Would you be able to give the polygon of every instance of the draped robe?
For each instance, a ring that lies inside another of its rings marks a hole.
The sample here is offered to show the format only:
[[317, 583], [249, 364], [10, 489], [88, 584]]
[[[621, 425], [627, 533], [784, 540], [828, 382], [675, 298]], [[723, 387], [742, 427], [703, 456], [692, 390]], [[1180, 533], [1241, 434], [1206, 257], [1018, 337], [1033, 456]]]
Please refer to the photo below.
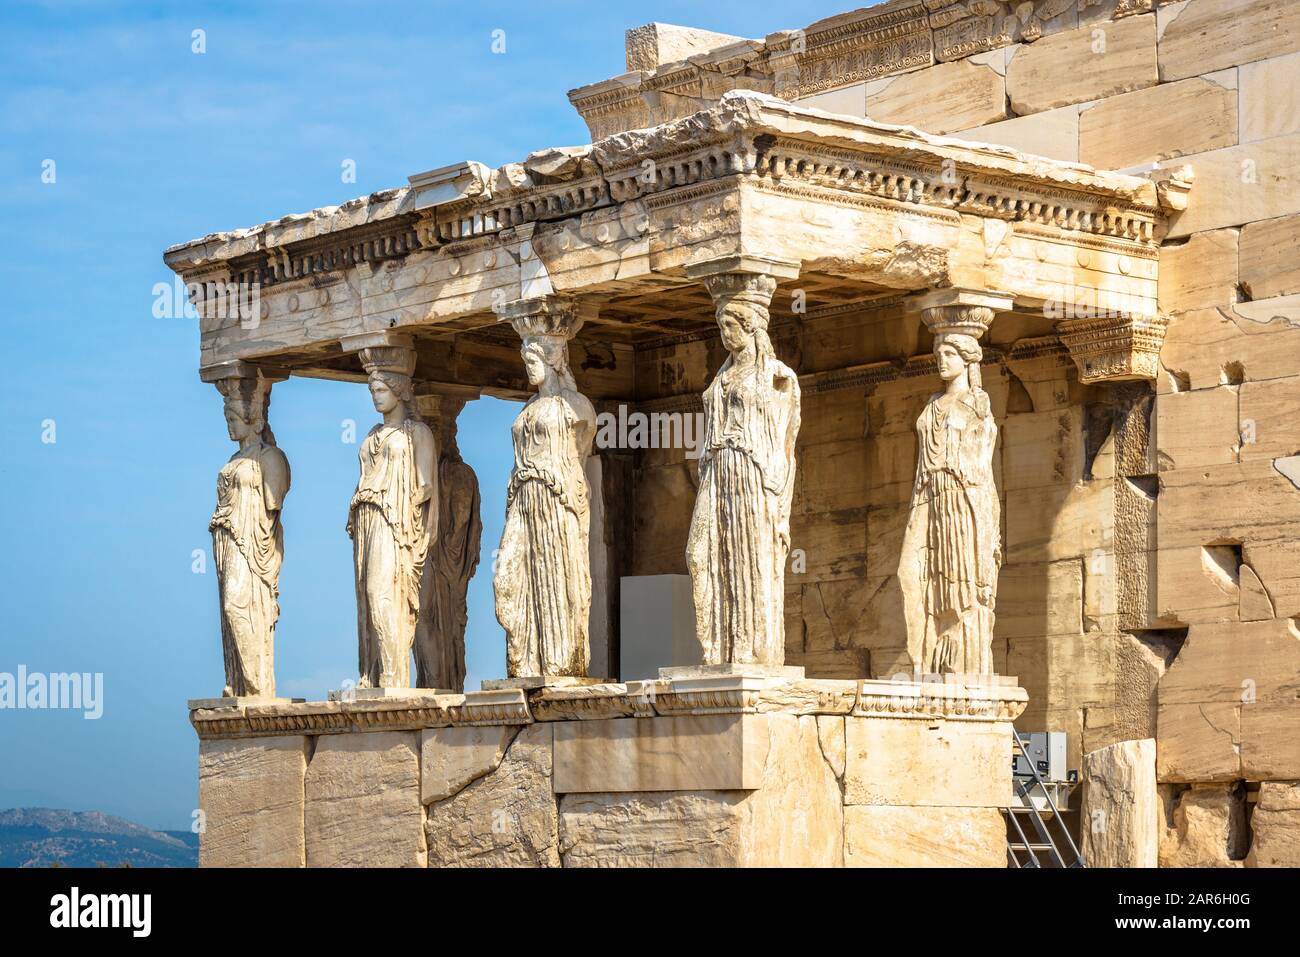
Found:
[[362, 687], [409, 687], [411, 654], [419, 608], [421, 577], [429, 548], [436, 532], [437, 486], [423, 487], [417, 465], [417, 443], [431, 449], [436, 445], [430, 428], [418, 419], [407, 418], [399, 428], [382, 423], [370, 430], [359, 451], [360, 478], [350, 506], [348, 530], [353, 542], [357, 604], [360, 683]]
[[971, 390], [951, 396], [941, 392], [931, 397], [917, 421], [918, 457], [912, 501], [899, 570], [908, 622], [908, 648], [914, 667], [923, 672], [988, 674], [993, 672], [991, 653], [995, 597], [1000, 556], [1000, 506], [991, 468], [997, 431], [985, 392]]
[[226, 676], [225, 696], [275, 696], [273, 657], [274, 631], [278, 616], [278, 580], [283, 558], [283, 534], [279, 512], [289, 488], [290, 473], [286, 457], [279, 448], [259, 440], [255, 446], [236, 452], [218, 473], [216, 508], [209, 525], [213, 540], [213, 555], [218, 581], [223, 652]]
[[754, 367], [738, 369], [729, 357], [704, 393], [705, 429], [699, 467], [699, 485], [688, 538], [687, 559], [693, 588], [697, 635], [704, 664], [749, 663], [778, 666], [784, 663], [784, 570], [789, 548], [789, 523], [796, 465], [794, 448], [800, 424], [800, 389], [795, 373], [771, 355], [757, 359]]
[[594, 410], [584, 396], [567, 389], [555, 395], [534, 395], [511, 425], [515, 459], [507, 494], [507, 514], [494, 581], [496, 614], [507, 635], [507, 672], [509, 676], [586, 676], [589, 663], [588, 629], [592, 587], [589, 554], [589, 492], [584, 467], [590, 453], [595, 423]]

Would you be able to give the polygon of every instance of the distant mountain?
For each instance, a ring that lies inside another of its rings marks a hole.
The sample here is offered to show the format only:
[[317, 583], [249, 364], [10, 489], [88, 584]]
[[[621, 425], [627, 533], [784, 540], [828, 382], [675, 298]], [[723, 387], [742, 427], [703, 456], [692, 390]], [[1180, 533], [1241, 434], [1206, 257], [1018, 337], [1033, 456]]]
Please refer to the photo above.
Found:
[[0, 811], [0, 867], [120, 867], [196, 867], [198, 862], [198, 835], [180, 831], [158, 831], [97, 811], [78, 812], [43, 808], [17, 808]]

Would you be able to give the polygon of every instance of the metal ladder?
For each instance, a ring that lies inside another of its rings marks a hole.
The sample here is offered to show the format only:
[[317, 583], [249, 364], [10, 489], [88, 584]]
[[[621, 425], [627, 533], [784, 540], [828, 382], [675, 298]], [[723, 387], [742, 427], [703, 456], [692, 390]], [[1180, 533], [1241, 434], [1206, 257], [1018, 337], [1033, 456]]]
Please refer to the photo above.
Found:
[[[1032, 761], [1025, 759], [1033, 778], [1031, 783], [1023, 778], [1015, 778], [1015, 797], [1022, 803], [1004, 808], [1004, 813], [1016, 837], [1008, 842], [1008, 861], [1011, 868], [1042, 868], [1045, 861], [1061, 868], [1082, 868], [1086, 866], [1083, 857], [1069, 833], [1061, 814]], [[1036, 791], [1041, 793], [1050, 812], [1047, 820], [1032, 800]], [[1013, 727], [1012, 731], [1015, 751], [1022, 755], [1026, 754], [1024, 741]], [[1029, 821], [1036, 840], [1030, 839], [1021, 823], [1022, 819]], [[1063, 840], [1059, 845], [1049, 824], [1054, 821]], [[1063, 848], [1069, 855], [1068, 861], [1062, 852]], [[1041, 860], [1039, 854], [1047, 855]]]

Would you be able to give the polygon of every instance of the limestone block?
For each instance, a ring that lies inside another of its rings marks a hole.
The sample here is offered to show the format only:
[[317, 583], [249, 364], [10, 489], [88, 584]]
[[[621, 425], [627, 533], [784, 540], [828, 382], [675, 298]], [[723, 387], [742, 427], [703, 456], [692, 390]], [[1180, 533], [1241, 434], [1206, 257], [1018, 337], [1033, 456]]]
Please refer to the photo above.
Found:
[[820, 747], [824, 758], [837, 778], [842, 779], [846, 766], [845, 718], [837, 715], [816, 715], [817, 730]]
[[738, 866], [744, 855], [738, 819], [743, 815], [739, 808], [751, 791], [709, 792], [655, 792], [604, 794], [573, 794], [561, 796], [559, 806], [564, 866], [573, 867], [704, 867], [717, 868]]
[[1004, 53], [998, 51], [929, 67], [883, 80], [866, 94], [866, 117], [877, 122], [913, 126], [928, 132], [942, 134], [970, 128], [1006, 118], [1006, 101]]
[[996, 607], [997, 616], [995, 626], [997, 636], [1005, 638], [1038, 638], [1049, 636], [1083, 634], [1082, 610], [1083, 606], [1083, 561], [1078, 559], [1057, 562], [1009, 565], [1002, 568], [999, 576]]
[[793, 514], [791, 518], [791, 538], [792, 562], [795, 557], [793, 549], [802, 550], [801, 560], [808, 580], [827, 578], [844, 578], [860, 575], [864, 572], [863, 559], [867, 539], [866, 508], [851, 508], [812, 514]]
[[663, 23], [651, 23], [625, 31], [626, 68], [629, 72], [640, 71], [654, 72], [659, 66], [684, 60], [688, 57], [706, 53], [717, 48], [739, 42], [741, 38], [706, 30]]
[[1265, 698], [1243, 704], [1240, 709], [1241, 761], [1242, 777], [1252, 780], [1288, 779], [1300, 774], [1300, 738], [1297, 734], [1296, 701], [1300, 699], [1300, 676], [1293, 672], [1287, 685]]
[[1296, 419], [1297, 405], [1300, 400], [1300, 375], [1283, 378], [1244, 382], [1237, 390], [1239, 402], [1240, 434], [1239, 459], [1244, 462], [1263, 460], [1271, 461], [1292, 455], [1300, 445], [1300, 423]]
[[1230, 703], [1161, 703], [1158, 708], [1157, 727], [1158, 773], [1160, 782], [1210, 782], [1236, 780], [1240, 775], [1240, 736], [1241, 706]]
[[[1159, 306], [1162, 313], [1172, 316], [1194, 308], [1210, 308], [1235, 302], [1238, 277], [1238, 241], [1240, 233], [1238, 229], [1221, 229], [1193, 234], [1180, 244], [1166, 244], [1161, 247], [1159, 255]], [[1176, 320], [1167, 333], [1167, 337], [1177, 335]]]
[[864, 614], [866, 605], [871, 596], [862, 577], [812, 582], [801, 587], [800, 618], [804, 639], [804, 651], [825, 651], [860, 646], [864, 638]]
[[844, 803], [854, 805], [890, 805], [1004, 808], [1012, 795], [1010, 726], [1000, 722], [971, 722], [851, 716], [846, 718], [846, 766], [844, 780]]
[[1300, 215], [1292, 215], [1248, 224], [1240, 230], [1240, 281], [1245, 292], [1253, 299], [1263, 299], [1300, 293]]
[[794, 507], [807, 512], [818, 512], [859, 507], [867, 501], [869, 472], [867, 444], [859, 438], [799, 447], [798, 456], [798, 499]]
[[1089, 702], [1084, 710], [1082, 752], [1086, 753], [1123, 741], [1154, 737], [1157, 729], [1156, 688], [1178, 646], [1173, 640], [1122, 633], [1114, 637], [1115, 650], [1114, 691], [1109, 702]]
[[637, 507], [634, 514], [633, 563], [630, 573], [636, 575], [687, 574], [685, 552], [691, 509], [682, 504], [694, 501], [696, 488], [693, 478], [694, 466], [684, 465], [645, 469], [639, 473], [636, 485]]
[[303, 829], [304, 777], [307, 765], [308, 739], [304, 736], [292, 736], [201, 741], [199, 756], [199, 808], [203, 812], [205, 829], [200, 836], [200, 867], [303, 867], [305, 860]]
[[420, 798], [419, 732], [369, 732], [320, 736], [307, 769], [305, 783], [306, 864], [313, 867], [365, 867], [426, 866], [423, 807]]
[[1072, 484], [1061, 484], [1025, 489], [1007, 495], [1004, 511], [1005, 531], [1005, 561], [1010, 564], [1054, 561], [1091, 556], [1096, 549], [1108, 550], [1113, 534], [1112, 521], [1114, 502], [1114, 485], [1108, 481]]
[[809, 393], [802, 396], [802, 419], [799, 437], [800, 469], [803, 467], [802, 454], [804, 448], [825, 442], [852, 440], [862, 441], [866, 433], [866, 415], [867, 403], [861, 390], [839, 389], [830, 392], [820, 393]]
[[1300, 867], [1300, 781], [1262, 781], [1251, 819], [1252, 842], [1246, 860], [1246, 867]]
[[474, 781], [455, 794], [428, 807], [426, 829], [429, 866], [522, 867], [559, 866], [557, 804], [552, 789], [552, 721], [525, 726], [519, 731], [496, 770]]
[[1198, 232], [1278, 217], [1300, 212], [1300, 134], [1291, 134], [1161, 162], [1158, 166], [1165, 168], [1189, 165], [1195, 170], [1196, 200], [1188, 204], [1188, 210], [1171, 215], [1168, 237], [1176, 238]]
[[1156, 383], [1161, 392], [1208, 388], [1235, 379], [1242, 381], [1273, 379], [1294, 375], [1300, 364], [1300, 310], [1293, 322], [1285, 317], [1256, 319], [1251, 316], [1268, 316], [1270, 311], [1254, 312], [1254, 308], [1282, 300], [1270, 300], [1263, 303], [1245, 303], [1220, 309], [1194, 309], [1179, 316], [1172, 322], [1160, 356], [1163, 373]]
[[1082, 771], [1085, 785], [1081, 815], [1082, 850], [1088, 867], [1157, 867], [1161, 821], [1161, 806], [1156, 784], [1156, 747], [1154, 738], [1121, 742], [1089, 753], [1084, 758]]
[[844, 861], [846, 867], [972, 867], [1005, 868], [1007, 864], [1006, 822], [997, 808], [884, 806], [847, 806], [844, 810]]
[[768, 758], [757, 787], [751, 790], [655, 791], [563, 795], [560, 804], [562, 853], [565, 866], [839, 866], [843, 859], [843, 814], [839, 785], [819, 741], [817, 715], [764, 715], [769, 739]]
[[1274, 610], [1274, 618], [1300, 617], [1300, 541], [1287, 538], [1285, 534], [1270, 541], [1256, 541], [1244, 547], [1246, 559], [1266, 589]]
[[714, 714], [563, 722], [555, 725], [554, 788], [557, 794], [646, 791], [744, 790], [759, 787], [769, 746], [768, 715]]
[[1194, 391], [1158, 395], [1156, 403], [1156, 423], [1157, 463], [1160, 471], [1233, 463], [1237, 461], [1239, 439], [1238, 388], [1231, 386], [1219, 386], [1212, 388], [1201, 388]]
[[1064, 107], [993, 123], [955, 133], [954, 137], [959, 139], [1005, 146], [1023, 153], [1071, 162], [1079, 162], [1079, 105], [1070, 105]]
[[433, 728], [421, 731], [421, 799], [424, 804], [440, 801], [456, 793], [473, 781], [495, 770], [500, 764], [506, 751], [518, 730], [517, 726], [501, 725]]
[[1300, 34], [1300, 7], [1293, 3], [1270, 0], [1189, 0], [1184, 3], [1167, 3], [1157, 10], [1159, 72], [1161, 81], [1166, 82], [1293, 52], [1296, 36]]
[[1161, 781], [1214, 781], [1271, 778], [1291, 779], [1300, 777], [1300, 747], [1296, 743], [1294, 705], [1300, 686], [1300, 630], [1291, 618], [1271, 621], [1193, 625], [1184, 646], [1158, 687], [1158, 767]]
[[1071, 484], [1082, 479], [1083, 455], [1083, 407], [1076, 405], [1065, 409], [1042, 412], [1029, 412], [1008, 416], [1002, 427], [1003, 467], [1001, 488], [1007, 492], [1052, 485]]
[[907, 652], [907, 637], [901, 585], [895, 573], [867, 578], [865, 589], [869, 596], [863, 619], [864, 623], [857, 639], [862, 647], [870, 652], [871, 677], [887, 677], [912, 670], [910, 657]]
[[1173, 788], [1162, 788], [1165, 811], [1165, 822], [1159, 848], [1159, 867], [1240, 867], [1246, 852], [1245, 802], [1242, 790], [1235, 784], [1204, 784], [1180, 791]]
[[1300, 132], [1300, 52], [1281, 56], [1242, 65], [1239, 69], [1240, 111], [1240, 141], [1246, 143], [1281, 135]]
[[1024, 115], [1154, 86], [1157, 82], [1155, 18], [1149, 14], [1060, 33], [1018, 48], [1010, 56], [1006, 69], [1006, 86], [1013, 113]]
[[871, 673], [868, 650], [859, 648], [816, 651], [804, 651], [794, 655], [787, 654], [787, 665], [796, 665], [804, 667], [807, 678], [828, 679], [854, 679], [864, 677]]
[[1103, 99], [1081, 108], [1079, 123], [1079, 160], [1100, 169], [1126, 169], [1146, 163], [1233, 146], [1238, 143], [1237, 70], [1231, 69]]
[[[1030, 706], [1017, 724], [1021, 730], [1061, 730], [1081, 737], [1083, 729], [1083, 702], [1100, 703], [1112, 701], [1114, 697], [1114, 676], [1117, 670], [1118, 640], [1116, 636], [1087, 634], [1008, 639], [1006, 673], [1015, 675], [1030, 695]], [[1078, 767], [1078, 742], [1070, 741], [1072, 767]]]
[[912, 487], [915, 480], [916, 438], [915, 433], [884, 433], [870, 436], [862, 445], [866, 453], [865, 475], [871, 476], [864, 501], [871, 506], [910, 503]]
[[934, 380], [920, 382], [909, 379], [900, 379], [880, 384], [866, 399], [870, 424], [869, 431], [871, 435], [906, 433], [914, 434], [916, 421], [934, 389]]
[[1157, 506], [1158, 522], [1159, 549], [1223, 542], [1266, 542], [1300, 536], [1300, 491], [1271, 461], [1258, 460], [1161, 472], [1161, 490]]
[[861, 117], [866, 116], [867, 83], [863, 82], [803, 97], [797, 100], [799, 106], [822, 110], [832, 113]]
[[1239, 620], [1240, 588], [1238, 577], [1232, 568], [1231, 549], [1216, 551], [1214, 547], [1188, 546], [1160, 549], [1157, 560], [1156, 613], [1160, 620], [1196, 624]]

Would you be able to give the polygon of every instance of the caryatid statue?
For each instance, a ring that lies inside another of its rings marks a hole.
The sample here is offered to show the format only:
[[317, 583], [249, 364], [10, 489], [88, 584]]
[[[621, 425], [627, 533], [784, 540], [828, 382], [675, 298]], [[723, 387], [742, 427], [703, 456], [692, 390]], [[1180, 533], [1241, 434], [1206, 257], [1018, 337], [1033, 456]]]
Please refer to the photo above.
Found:
[[568, 342], [583, 324], [571, 300], [552, 296], [496, 306], [497, 316], [510, 322], [523, 341], [521, 352], [530, 385], [538, 390], [512, 424], [514, 462], [507, 493], [507, 515], [494, 577], [496, 614], [507, 635], [507, 672], [510, 677], [587, 676], [590, 655], [588, 633], [592, 588], [589, 553], [590, 493], [584, 469], [592, 447], [596, 426], [595, 411], [589, 400], [578, 391], [569, 365]]
[[726, 272], [703, 277], [715, 303], [721, 338], [729, 354], [703, 395], [705, 426], [699, 466], [699, 485], [687, 541], [687, 561], [692, 580], [697, 634], [704, 664], [750, 664], [780, 667], [784, 662], [784, 571], [790, 544], [790, 516], [796, 470], [795, 445], [800, 426], [800, 387], [795, 372], [776, 358], [768, 334], [769, 306], [777, 280], [763, 273]]
[[918, 457], [909, 515], [898, 568], [908, 635], [908, 650], [915, 671], [925, 673], [993, 674], [992, 645], [998, 572], [1001, 562], [1000, 505], [992, 468], [997, 432], [987, 393], [981, 388], [980, 363], [983, 353], [978, 340], [992, 320], [993, 311], [986, 307], [953, 305], [925, 310], [925, 321], [934, 333], [934, 354], [944, 388], [929, 399], [917, 421]]
[[359, 450], [360, 478], [351, 502], [347, 529], [353, 541], [359, 651], [359, 688], [401, 688], [410, 687], [410, 661], [419, 611], [421, 582], [429, 547], [436, 537], [439, 512], [436, 441], [432, 431], [420, 418], [414, 406], [412, 378], [415, 362], [415, 351], [406, 345], [380, 345], [360, 349], [360, 359], [369, 376], [369, 388], [375, 408], [384, 420], [369, 431]]
[[290, 470], [286, 455], [277, 447], [267, 419], [272, 382], [286, 378], [235, 362], [212, 378], [224, 398], [224, 411], [230, 439], [240, 447], [218, 473], [216, 507], [209, 526], [213, 542], [213, 557], [218, 579], [225, 678], [224, 696], [275, 697], [274, 630], [279, 615], [278, 580], [283, 558], [282, 506], [290, 486]]
[[417, 395], [417, 402], [427, 423], [433, 428], [441, 454], [438, 469], [439, 503], [438, 537], [432, 544], [424, 570], [415, 642], [417, 682], [420, 687], [463, 691], [465, 676], [465, 633], [467, 622], [467, 588], [479, 562], [482, 526], [479, 485], [473, 468], [462, 460], [457, 441], [457, 417], [467, 400], [450, 395]]

